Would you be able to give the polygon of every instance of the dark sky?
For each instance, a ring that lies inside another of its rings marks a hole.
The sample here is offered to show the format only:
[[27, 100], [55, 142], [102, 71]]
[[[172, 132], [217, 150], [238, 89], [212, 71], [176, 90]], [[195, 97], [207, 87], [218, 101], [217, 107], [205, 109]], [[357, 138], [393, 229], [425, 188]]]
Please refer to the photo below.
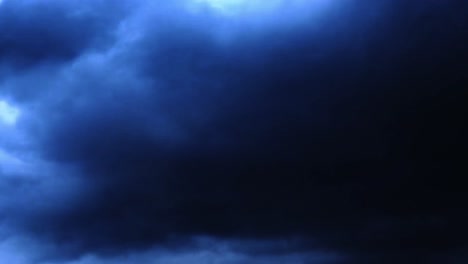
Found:
[[297, 0], [293, 1], [195, 0], [160, 1], [140, 0], [0, 0], [0, 263], [19, 264], [186, 264], [394, 264], [468, 264], [468, 217], [467, 164], [468, 48], [468, 2], [455, 0]]

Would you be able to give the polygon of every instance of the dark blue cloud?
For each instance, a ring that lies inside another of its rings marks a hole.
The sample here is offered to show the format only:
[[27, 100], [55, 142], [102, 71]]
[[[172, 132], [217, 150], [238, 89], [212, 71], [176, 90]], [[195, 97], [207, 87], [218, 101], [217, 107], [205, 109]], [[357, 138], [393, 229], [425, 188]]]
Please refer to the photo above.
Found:
[[[59, 261], [76, 258], [85, 262], [102, 261], [155, 248], [164, 248], [173, 252], [199, 249], [193, 238], [204, 236], [228, 243], [230, 248], [249, 259], [221, 260], [227, 263], [247, 263], [253, 259], [272, 261], [276, 256], [314, 264], [316, 260], [311, 254], [341, 256], [334, 263], [455, 263], [461, 259], [467, 233], [466, 196], [459, 177], [466, 172], [461, 153], [464, 149], [465, 68], [467, 53], [463, 46], [467, 24], [463, 3], [405, 3], [399, 0], [365, 4], [354, 1], [332, 4], [318, 16], [308, 3], [294, 20], [272, 15], [268, 19], [223, 17], [206, 11], [199, 13], [184, 9], [183, 1], [172, 4], [137, 3], [130, 9], [125, 1], [112, 8], [108, 2], [59, 4], [51, 3], [17, 5], [7, 0], [0, 8], [0, 14], [17, 27], [12, 39], [4, 42], [7, 69], [17, 62], [28, 61], [28, 71], [4, 71], [3, 93], [22, 109], [22, 118], [14, 129], [25, 138], [21, 148], [10, 147], [4, 152], [24, 163], [18, 187], [28, 182], [39, 168], [48, 168], [30, 186], [39, 186], [35, 193], [44, 194], [47, 203], [11, 210], [25, 201], [0, 200], [0, 208], [8, 224], [26, 236], [57, 246], [58, 251], [47, 251]], [[13, 197], [21, 195], [21, 188], [2, 184]], [[20, 26], [23, 21], [42, 21], [35, 27]], [[267, 241], [264, 246], [247, 241]], [[58, 21], [54, 23], [44, 19], [46, 15]], [[51, 31], [44, 37], [36, 37], [44, 31]], [[29, 44], [29, 36], [39, 44]], [[39, 93], [30, 87], [42, 87]], [[14, 10], [22, 15], [13, 17]]]
[[100, 49], [112, 36], [112, 28], [126, 11], [122, 7], [123, 1], [116, 5], [105, 1], [97, 1], [93, 3], [89, 1], [80, 2], [76, 1], [59, 2], [53, 1], [10, 1], [3, 1], [0, 11], [1, 22], [0, 27], [1, 34], [0, 41], [0, 57], [2, 61], [1, 68], [22, 68], [34, 66], [43, 63], [54, 63], [68, 61], [78, 56], [88, 49]]

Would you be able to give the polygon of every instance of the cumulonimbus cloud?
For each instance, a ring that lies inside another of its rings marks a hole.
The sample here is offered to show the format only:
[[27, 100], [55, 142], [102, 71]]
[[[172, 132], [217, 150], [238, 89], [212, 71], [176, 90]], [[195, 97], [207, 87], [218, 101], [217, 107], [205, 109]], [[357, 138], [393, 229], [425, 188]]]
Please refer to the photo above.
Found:
[[[315, 253], [338, 252], [336, 262], [382, 263], [386, 259], [401, 263], [410, 260], [441, 261], [461, 247], [466, 236], [463, 191], [457, 176], [462, 167], [457, 151], [464, 134], [461, 126], [463, 101], [464, 68], [457, 60], [466, 55], [462, 40], [465, 34], [462, 3], [406, 3], [397, 1], [374, 4], [346, 1], [346, 9], [337, 2], [318, 17], [309, 3], [301, 12], [301, 18], [288, 20], [275, 13], [261, 23], [261, 18], [223, 17], [206, 10], [194, 12], [181, 1], [170, 4], [143, 1], [43, 2], [6, 0], [0, 7], [0, 95], [21, 111], [21, 119], [8, 131], [0, 126], [1, 187], [9, 197], [0, 199], [0, 215], [7, 234], [15, 233], [53, 246], [39, 250], [37, 255], [52, 256], [49, 261], [120, 261], [122, 257], [157, 247], [174, 252], [196, 248], [191, 242], [196, 237], [205, 236], [231, 247], [239, 240], [244, 245], [229, 263], [244, 263], [252, 259], [258, 246], [246, 241], [253, 240], [268, 241], [266, 252], [257, 261], [273, 261], [277, 241], [288, 241], [284, 258], [313, 263]], [[184, 260], [198, 257], [185, 253], [178, 256]], [[212, 260], [219, 257], [211, 251]]]

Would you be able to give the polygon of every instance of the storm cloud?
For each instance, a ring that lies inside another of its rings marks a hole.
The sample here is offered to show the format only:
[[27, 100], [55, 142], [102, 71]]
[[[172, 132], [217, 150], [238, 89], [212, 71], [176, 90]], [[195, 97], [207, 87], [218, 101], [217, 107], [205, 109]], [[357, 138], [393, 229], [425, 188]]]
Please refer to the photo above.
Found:
[[86, 264], [115, 263], [399, 263], [461, 263], [466, 260], [468, 210], [462, 177], [466, 174], [465, 118], [468, 53], [464, 45], [468, 32], [468, 5], [458, 1], [368, 1], [338, 0], [254, 2], [231, 1], [228, 6], [208, 1], [94, 1], [0, 0], [0, 192], [0, 261], [12, 263]]

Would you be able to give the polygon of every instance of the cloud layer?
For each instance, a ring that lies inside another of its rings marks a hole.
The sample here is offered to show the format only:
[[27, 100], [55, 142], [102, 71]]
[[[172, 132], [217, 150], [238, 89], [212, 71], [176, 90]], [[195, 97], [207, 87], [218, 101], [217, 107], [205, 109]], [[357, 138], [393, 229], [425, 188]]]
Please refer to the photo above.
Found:
[[0, 98], [22, 111], [15, 125], [0, 124], [0, 189], [4, 194], [0, 200], [0, 257], [14, 263], [188, 263], [460, 263], [466, 259], [466, 196], [460, 176], [467, 173], [461, 153], [465, 150], [464, 125], [467, 79], [464, 66], [468, 58], [464, 43], [468, 26], [466, 5], [458, 1], [409, 3], [405, 1], [382, 1], [378, 3], [337, 0], [283, 4], [276, 9], [261, 9], [234, 16], [185, 1], [166, 3], [143, 1], [57, 1], [7, 0], [0, 4]]

